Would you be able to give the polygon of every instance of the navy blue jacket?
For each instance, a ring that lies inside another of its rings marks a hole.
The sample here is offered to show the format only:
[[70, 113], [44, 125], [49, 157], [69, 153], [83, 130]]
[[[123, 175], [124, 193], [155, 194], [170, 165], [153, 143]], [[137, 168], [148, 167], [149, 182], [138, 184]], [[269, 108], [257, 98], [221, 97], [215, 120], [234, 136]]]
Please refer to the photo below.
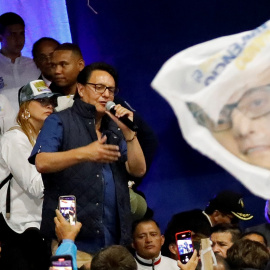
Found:
[[[68, 168], [60, 172], [42, 175], [45, 187], [41, 231], [47, 238], [55, 238], [55, 234], [53, 218], [54, 218], [59, 196], [64, 195], [75, 195], [77, 199], [77, 218], [83, 225], [75, 243], [77, 244], [79, 250], [83, 250], [91, 253], [95, 252], [100, 248], [97, 243], [96, 250], [85, 250], [84, 246], [79, 243], [90, 241], [99, 243], [104, 241], [104, 231], [102, 223], [103, 208], [104, 182], [101, 163], [88, 162], [84, 162]], [[97, 140], [95, 128], [95, 107], [76, 98], [73, 107], [57, 113], [63, 125], [63, 139], [60, 151], [65, 151], [87, 145]], [[130, 207], [129, 192], [127, 184], [128, 180], [123, 159], [110, 165], [112, 170], [115, 183], [118, 211], [118, 216], [114, 218], [120, 223], [120, 244], [124, 245], [130, 243]], [[104, 116], [101, 124], [102, 132], [107, 135], [107, 143], [118, 145], [123, 138], [122, 132], [112, 120], [108, 116]]]

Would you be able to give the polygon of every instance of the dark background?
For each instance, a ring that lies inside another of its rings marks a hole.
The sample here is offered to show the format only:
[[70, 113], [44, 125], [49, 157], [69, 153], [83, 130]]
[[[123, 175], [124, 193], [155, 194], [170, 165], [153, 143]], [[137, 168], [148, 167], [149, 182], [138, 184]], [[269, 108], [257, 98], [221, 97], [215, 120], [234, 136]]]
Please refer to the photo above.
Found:
[[87, 5], [87, 1], [66, 0], [73, 42], [81, 47], [87, 65], [95, 61], [105, 61], [115, 66], [119, 72], [120, 78], [120, 96], [126, 99], [149, 124], [158, 136], [160, 146], [150, 170], [139, 187], [145, 194], [148, 204], [155, 212], [154, 216], [164, 230], [169, 219], [175, 213], [195, 208], [204, 208], [211, 197], [218, 192], [224, 189], [229, 189], [240, 192], [244, 195], [245, 207], [255, 216], [253, 220], [241, 223], [244, 228], [265, 222], [264, 209], [265, 201], [253, 195], [228, 173], [212, 161], [191, 148], [183, 139], [174, 113], [166, 101], [149, 86], [151, 82], [164, 62], [178, 52], [190, 46], [218, 37], [232, 34], [253, 29], [269, 19], [270, 5], [270, 0], [236, 0], [232, 1], [218, 0], [191, 0], [187, 1], [175, 0], [135, 0], [91, 0], [90, 3], [99, 14], [95, 15]]

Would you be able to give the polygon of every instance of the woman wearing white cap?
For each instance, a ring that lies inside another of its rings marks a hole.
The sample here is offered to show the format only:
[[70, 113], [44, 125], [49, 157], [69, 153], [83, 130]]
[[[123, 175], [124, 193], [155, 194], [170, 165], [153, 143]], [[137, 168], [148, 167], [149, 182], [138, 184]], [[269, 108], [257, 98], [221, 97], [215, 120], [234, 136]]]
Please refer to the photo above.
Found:
[[[0, 239], [2, 246], [2, 256], [3, 269], [46, 269], [46, 263], [40, 258], [46, 254], [42, 249], [42, 239], [39, 234], [43, 198], [43, 184], [41, 176], [37, 171], [35, 167], [28, 162], [28, 158], [31, 152], [38, 134], [46, 118], [53, 112], [56, 105], [55, 95], [46, 86], [42, 80], [39, 80], [31, 82], [19, 90], [19, 100], [20, 108], [17, 117], [17, 125], [12, 128], [3, 135], [0, 140], [0, 187], [3, 186], [0, 190]], [[35, 261], [39, 262], [38, 267]], [[21, 268], [16, 268], [19, 264]]]

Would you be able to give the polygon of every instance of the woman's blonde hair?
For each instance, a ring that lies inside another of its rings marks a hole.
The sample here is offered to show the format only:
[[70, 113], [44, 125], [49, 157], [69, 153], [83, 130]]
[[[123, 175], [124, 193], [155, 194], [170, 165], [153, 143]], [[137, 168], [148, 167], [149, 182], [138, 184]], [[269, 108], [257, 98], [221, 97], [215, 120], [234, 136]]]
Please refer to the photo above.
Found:
[[[36, 139], [38, 135], [33, 126], [29, 121], [30, 115], [29, 110], [28, 110], [31, 100], [25, 102], [20, 105], [19, 111], [16, 119], [23, 132], [25, 133], [28, 138], [30, 142], [34, 147], [36, 140]], [[27, 115], [28, 113], [29, 115]]]

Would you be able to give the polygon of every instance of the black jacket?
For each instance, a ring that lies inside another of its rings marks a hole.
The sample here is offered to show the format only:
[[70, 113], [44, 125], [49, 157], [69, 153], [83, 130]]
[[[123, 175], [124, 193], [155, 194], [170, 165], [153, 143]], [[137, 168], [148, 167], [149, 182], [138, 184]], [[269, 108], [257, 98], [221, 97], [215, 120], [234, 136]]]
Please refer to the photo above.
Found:
[[[41, 230], [44, 235], [51, 238], [55, 236], [53, 219], [57, 205], [59, 195], [75, 195], [77, 199], [77, 218], [83, 225], [76, 242], [78, 249], [92, 253], [101, 248], [97, 243], [96, 250], [84, 250], [84, 245], [80, 245], [80, 242], [95, 241], [99, 243], [104, 241], [104, 229], [102, 223], [103, 208], [104, 182], [101, 163], [87, 162], [75, 165], [57, 173], [47, 174], [43, 174], [43, 179], [45, 188]], [[95, 107], [76, 98], [73, 107], [57, 113], [63, 125], [63, 137], [60, 151], [65, 151], [87, 145], [97, 140], [95, 128]], [[124, 159], [110, 164], [115, 182], [116, 193], [118, 209], [118, 217], [114, 217], [120, 222], [120, 227], [121, 235], [120, 244], [127, 244], [130, 240], [130, 209], [129, 192], [127, 184], [128, 180], [125, 168]], [[122, 132], [110, 118], [104, 115], [101, 126], [104, 132], [107, 136], [107, 143], [118, 145], [123, 138]]]

